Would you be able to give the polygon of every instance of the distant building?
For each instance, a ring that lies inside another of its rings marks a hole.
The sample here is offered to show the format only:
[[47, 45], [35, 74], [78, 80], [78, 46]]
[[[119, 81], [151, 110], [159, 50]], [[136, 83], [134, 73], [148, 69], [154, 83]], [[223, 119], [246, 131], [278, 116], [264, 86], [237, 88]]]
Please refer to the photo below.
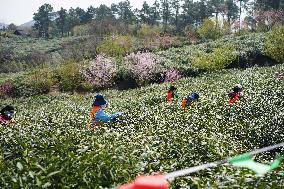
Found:
[[22, 30], [15, 30], [13, 34], [20, 36], [24, 36], [25, 37], [29, 35]]

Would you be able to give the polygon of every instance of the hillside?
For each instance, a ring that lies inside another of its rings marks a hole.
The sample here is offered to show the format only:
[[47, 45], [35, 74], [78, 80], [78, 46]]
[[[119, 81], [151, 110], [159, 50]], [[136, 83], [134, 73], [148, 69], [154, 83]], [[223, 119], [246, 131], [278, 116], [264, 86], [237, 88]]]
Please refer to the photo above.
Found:
[[[60, 187], [75, 188], [94, 188], [105, 187], [110, 188], [134, 179], [139, 174], [149, 174], [156, 171], [167, 172], [221, 159], [272, 144], [283, 142], [283, 107], [284, 85], [283, 78], [279, 80], [274, 78], [275, 71], [284, 73], [284, 65], [279, 65], [260, 69], [255, 67], [242, 70], [225, 70], [192, 78], [185, 78], [172, 83], [177, 87], [181, 97], [177, 102], [171, 103], [163, 102], [169, 84], [155, 84], [145, 87], [125, 91], [109, 90], [103, 92], [110, 102], [109, 112], [121, 111], [125, 112], [125, 116], [116, 123], [99, 127], [95, 132], [86, 129], [86, 125], [92, 100], [95, 94], [77, 95], [60, 94], [56, 96], [38, 96], [25, 98], [1, 100], [1, 104], [14, 104], [17, 111], [15, 118], [18, 122], [17, 127], [0, 127], [1, 144], [0, 185], [4, 188], [44, 187], [56, 188]], [[280, 168], [260, 178], [247, 169], [223, 166], [203, 171], [184, 177], [180, 177], [170, 184], [172, 188], [232, 188], [280, 188], [284, 187], [284, 169], [283, 164]], [[229, 110], [227, 93], [235, 83], [240, 83], [244, 86], [245, 97], [238, 102], [235, 110]], [[200, 92], [201, 99], [185, 111], [181, 110], [179, 104], [183, 96], [193, 91]], [[255, 157], [259, 161], [268, 163], [275, 155], [275, 151]]]
[[26, 22], [20, 25], [19, 24], [19, 28], [32, 28], [33, 24], [34, 26], [35, 21], [31, 20], [33, 21]]

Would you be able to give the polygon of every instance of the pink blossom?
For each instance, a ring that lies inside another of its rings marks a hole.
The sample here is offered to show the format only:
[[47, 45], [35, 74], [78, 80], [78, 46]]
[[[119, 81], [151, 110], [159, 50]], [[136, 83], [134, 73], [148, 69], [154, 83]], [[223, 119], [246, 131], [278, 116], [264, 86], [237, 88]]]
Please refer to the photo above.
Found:
[[183, 76], [182, 75], [177, 69], [170, 69], [172, 70], [168, 70], [165, 75], [165, 82], [171, 82], [179, 79]]
[[271, 28], [275, 25], [280, 23], [284, 21], [284, 15], [283, 11], [279, 10], [269, 10], [267, 11], [259, 10], [255, 12], [254, 17], [254, 18], [257, 22], [257, 24], [262, 24], [266, 25], [270, 28]]
[[98, 55], [96, 59], [90, 62], [90, 65], [86, 68], [81, 71], [82, 74], [84, 78], [92, 84], [95, 88], [99, 88], [111, 86], [113, 83], [113, 79], [117, 70], [116, 67], [115, 63], [111, 58], [107, 57], [104, 55]]
[[157, 81], [161, 81], [164, 75], [164, 69], [158, 56], [154, 54], [149, 52], [145, 53], [137, 52], [139, 53], [132, 53], [125, 57], [125, 60], [131, 72], [135, 78], [138, 84], [142, 85], [146, 83]]

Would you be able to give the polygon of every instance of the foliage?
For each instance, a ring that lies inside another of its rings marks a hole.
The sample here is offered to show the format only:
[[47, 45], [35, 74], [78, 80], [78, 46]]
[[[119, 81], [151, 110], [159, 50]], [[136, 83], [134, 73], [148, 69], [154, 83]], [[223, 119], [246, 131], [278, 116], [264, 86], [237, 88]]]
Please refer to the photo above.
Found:
[[38, 30], [39, 33], [38, 34], [39, 37], [48, 38], [49, 38], [49, 27], [51, 20], [51, 14], [53, 10], [53, 7], [49, 4], [45, 4], [39, 7], [38, 12], [34, 14], [33, 20], [34, 18], [35, 23], [33, 27]]
[[202, 25], [197, 29], [197, 32], [201, 38], [206, 39], [212, 39], [214, 40], [220, 37], [221, 36], [221, 32], [219, 27], [217, 26], [215, 22], [210, 19], [208, 19], [208, 18], [204, 20]]
[[266, 35], [265, 44], [265, 50], [266, 54], [279, 62], [283, 63], [284, 61], [284, 26], [276, 28], [275, 29]]
[[7, 83], [11, 86], [10, 87], [9, 91], [7, 91], [6, 96], [13, 97], [24, 97], [48, 93], [50, 89], [54, 82], [52, 78], [52, 70], [48, 68], [43, 68], [41, 69], [35, 69], [32, 71], [23, 74], [19, 74], [10, 79], [6, 81], [1, 85]]
[[0, 98], [4, 98], [8, 96], [10, 95], [8, 94], [11, 94], [13, 88], [12, 81], [4, 81], [4, 82], [0, 84]]
[[97, 56], [97, 58], [89, 63], [88, 67], [87, 67], [80, 71], [85, 79], [86, 80], [92, 84], [93, 88], [103, 88], [108, 87], [112, 85], [114, 80], [114, 77], [117, 71], [115, 62], [114, 61], [114, 60], [101, 54]]
[[89, 25], [78, 25], [80, 26], [75, 26], [73, 29], [74, 35], [77, 36], [82, 36], [87, 35], [91, 33], [90, 31], [91, 29]]
[[[123, 111], [126, 115], [116, 123], [99, 126], [94, 132], [85, 128], [94, 94], [76, 95], [40, 96], [36, 97], [2, 100], [1, 104], [13, 104], [16, 109], [15, 119], [17, 120], [17, 126], [0, 126], [0, 159], [0, 182], [1, 188], [113, 188], [120, 184], [132, 181], [139, 173], [148, 175], [154, 172], [166, 173], [200, 164], [219, 160], [265, 146], [283, 142], [283, 101], [284, 89], [283, 80], [275, 80], [273, 72], [284, 72], [283, 64], [272, 67], [264, 68], [251, 68], [244, 70], [226, 70], [200, 77], [181, 79], [173, 83], [178, 88], [178, 92], [183, 96], [195, 91], [201, 94], [200, 100], [185, 111], [180, 108], [179, 104], [167, 103], [163, 100], [168, 88], [168, 84], [158, 84], [126, 91], [107, 90], [103, 92], [110, 102], [109, 112]], [[243, 188], [280, 188], [284, 187], [283, 175], [284, 171], [282, 164], [280, 168], [262, 177], [258, 177], [247, 169], [222, 166], [198, 172], [184, 177], [180, 177], [171, 182], [172, 188]], [[241, 83], [244, 88], [244, 97], [237, 102], [234, 110], [228, 107], [227, 93], [235, 83]], [[263, 162], [269, 163], [274, 156], [276, 152], [272, 151], [255, 157]], [[277, 149], [278, 153], [283, 154], [283, 149]]]
[[192, 59], [192, 66], [199, 69], [204, 70], [212, 71], [213, 70], [220, 70], [225, 68], [228, 67], [229, 64], [236, 60], [237, 56], [237, 54], [236, 49], [229, 45], [227, 45], [222, 47], [213, 49], [213, 52], [207, 53], [203, 53], [203, 52], [193, 56]]
[[0, 72], [4, 73], [9, 72], [16, 72], [30, 69], [39, 65], [56, 63], [71, 59], [80, 60], [87, 58], [91, 58], [95, 57], [96, 53], [96, 49], [95, 48], [98, 42], [97, 38], [90, 36], [75, 37], [57, 38], [46, 40], [42, 39], [38, 39], [29, 37], [25, 38], [14, 35], [8, 38], [0, 36]]
[[268, 31], [272, 29], [273, 27], [281, 25], [284, 21], [284, 14], [282, 10], [269, 10], [265, 11], [263, 10], [259, 10], [254, 13], [254, 18], [256, 22], [257, 26], [257, 30], [260, 31]]
[[97, 51], [100, 54], [105, 54], [112, 57], [121, 57], [127, 54], [128, 53], [130, 53], [133, 48], [133, 38], [127, 35], [111, 35], [113, 36], [109, 36], [100, 43], [98, 44]]
[[84, 90], [85, 86], [85, 81], [80, 71], [82, 66], [76, 62], [70, 61], [68, 61], [61, 65], [55, 71], [54, 76], [53, 76], [61, 91], [77, 91]]
[[[184, 70], [185, 72], [194, 73], [194, 69], [192, 66], [192, 57], [197, 54], [205, 54], [213, 51], [213, 49], [222, 47], [227, 48], [226, 45], [231, 46], [237, 50], [237, 59], [243, 61], [240, 63], [245, 67], [252, 66], [251, 59], [256, 55], [264, 55], [264, 34], [261, 33], [257, 34], [252, 34], [244, 36], [235, 36], [233, 35], [224, 37], [215, 41], [193, 45], [185, 46], [177, 48], [171, 48], [167, 50], [163, 51], [155, 52], [165, 63], [167, 67], [175, 67], [180, 70]], [[236, 67], [241, 64], [232, 64], [234, 65], [230, 67]]]
[[160, 27], [156, 26], [152, 26], [144, 24], [143, 24], [140, 29], [139, 29], [137, 33], [138, 37], [144, 38], [149, 37], [153, 37], [159, 35], [161, 32], [162, 34], [162, 31]]

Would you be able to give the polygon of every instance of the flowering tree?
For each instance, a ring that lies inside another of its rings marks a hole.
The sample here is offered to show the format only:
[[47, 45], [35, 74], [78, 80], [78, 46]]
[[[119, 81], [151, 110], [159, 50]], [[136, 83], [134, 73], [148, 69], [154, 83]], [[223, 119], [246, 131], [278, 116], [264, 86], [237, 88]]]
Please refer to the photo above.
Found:
[[182, 74], [176, 69], [172, 69], [168, 70], [165, 74], [165, 82], [170, 82], [180, 79], [182, 76]]
[[162, 61], [158, 58], [158, 56], [154, 54], [149, 52], [145, 53], [137, 52], [139, 53], [132, 53], [129, 55], [125, 57], [125, 60], [129, 67], [129, 68], [135, 79], [138, 84], [141, 85], [151, 82], [157, 81], [161, 81], [164, 76], [164, 69], [162, 65]]
[[116, 67], [115, 63], [112, 59], [101, 54], [102, 55], [98, 55], [96, 59], [90, 62], [90, 63], [89, 67], [85, 68], [81, 71], [84, 78], [92, 84], [94, 88], [99, 88], [111, 86], [113, 83], [113, 79], [117, 70]]
[[284, 15], [283, 11], [279, 10], [270, 10], [266, 11], [261, 10], [257, 11], [256, 11], [254, 15], [254, 18], [257, 22], [258, 27], [266, 27], [264, 28], [270, 30], [274, 27], [273, 26], [280, 24], [284, 22]]

